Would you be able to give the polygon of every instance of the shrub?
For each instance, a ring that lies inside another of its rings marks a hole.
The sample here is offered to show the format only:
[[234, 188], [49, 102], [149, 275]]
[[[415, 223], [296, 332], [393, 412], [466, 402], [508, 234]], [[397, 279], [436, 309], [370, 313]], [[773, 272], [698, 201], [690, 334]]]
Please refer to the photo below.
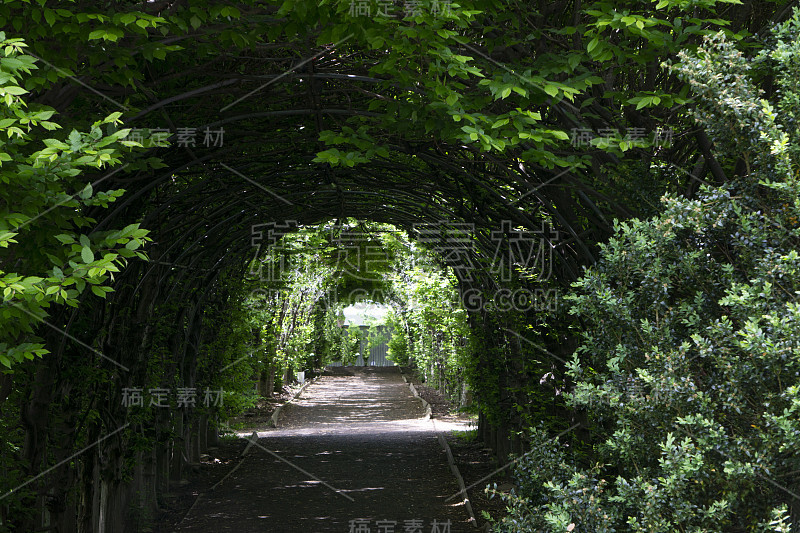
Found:
[[[681, 63], [671, 68], [692, 86], [698, 97], [696, 115], [714, 140], [717, 159], [729, 178], [719, 187], [704, 185], [693, 200], [669, 195], [662, 199], [662, 212], [650, 219], [616, 223], [615, 237], [602, 247], [601, 260], [573, 285], [572, 311], [583, 323], [582, 344], [573, 356], [568, 373], [575, 383], [569, 402], [586, 411], [594, 444], [592, 462], [577, 464], [562, 446], [534, 431], [531, 451], [515, 465], [520, 491], [505, 497], [511, 513], [497, 527], [497, 531], [694, 531], [789, 531], [791, 520], [800, 524], [800, 489], [795, 472], [800, 469], [800, 354], [798, 350], [800, 275], [800, 189], [797, 182], [797, 82], [800, 78], [800, 18], [796, 15], [774, 32], [775, 40], [751, 62], [720, 34], [709, 38], [695, 54], [681, 54]], [[753, 64], [774, 75], [779, 89], [775, 108], [762, 98], [749, 74]]]

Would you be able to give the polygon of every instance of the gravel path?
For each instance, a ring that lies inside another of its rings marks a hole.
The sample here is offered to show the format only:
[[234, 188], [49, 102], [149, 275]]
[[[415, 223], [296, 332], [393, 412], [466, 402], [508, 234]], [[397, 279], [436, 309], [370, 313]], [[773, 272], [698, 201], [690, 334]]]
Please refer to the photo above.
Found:
[[412, 396], [397, 368], [338, 368], [335, 375], [325, 375], [306, 389], [300, 397], [283, 409], [277, 428], [260, 431], [239, 468], [213, 491], [203, 495], [175, 531], [211, 533], [226, 532], [447, 533], [476, 532], [459, 500], [443, 501], [459, 490], [437, 441], [432, 422], [424, 419], [420, 401]]

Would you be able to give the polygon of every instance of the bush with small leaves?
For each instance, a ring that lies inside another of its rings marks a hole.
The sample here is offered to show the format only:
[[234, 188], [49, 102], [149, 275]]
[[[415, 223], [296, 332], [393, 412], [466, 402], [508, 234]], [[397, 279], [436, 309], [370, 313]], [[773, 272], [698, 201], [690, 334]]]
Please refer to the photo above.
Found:
[[[715, 141], [715, 155], [729, 179], [719, 186], [704, 185], [693, 199], [668, 195], [662, 199], [662, 211], [651, 219], [617, 222], [615, 236], [602, 247], [602, 259], [578, 281], [568, 299], [584, 326], [583, 341], [568, 367], [575, 384], [569, 402], [587, 414], [594, 455], [589, 462], [566, 461], [567, 453], [556, 443], [539, 442], [516, 467], [521, 492], [506, 497], [510, 513], [496, 531], [658, 531], [788, 531], [800, 524], [800, 488], [796, 474], [800, 467], [800, 354], [798, 350], [800, 275], [800, 191], [796, 121], [800, 72], [800, 17], [798, 13], [774, 31], [772, 42], [754, 58], [749, 59], [721, 35], [710, 36], [696, 52], [680, 54], [681, 62], [669, 68], [695, 88], [697, 118]], [[764, 100], [750, 71], [752, 64], [773, 76], [779, 89], [774, 105]]]

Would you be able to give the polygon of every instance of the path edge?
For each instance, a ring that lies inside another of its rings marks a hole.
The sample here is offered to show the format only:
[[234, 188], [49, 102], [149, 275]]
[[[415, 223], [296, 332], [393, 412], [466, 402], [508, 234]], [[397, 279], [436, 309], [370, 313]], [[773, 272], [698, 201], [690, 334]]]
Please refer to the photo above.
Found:
[[278, 422], [280, 414], [284, 407], [292, 402], [298, 398], [305, 390], [309, 386], [318, 380], [322, 376], [317, 376], [312, 379], [307, 381], [293, 396], [293, 397], [276, 408], [270, 419], [269, 427], [278, 428]]
[[478, 522], [470, 501], [465, 484], [464, 480], [454, 460], [451, 449], [446, 439], [441, 432], [436, 431], [437, 437], [446, 454], [448, 464], [459, 486], [460, 492], [463, 493], [464, 497], [463, 501], [470, 517], [470, 521], [476, 529], [479, 529]]
[[[442, 433], [437, 430], [434, 424], [434, 428], [438, 441], [446, 453], [448, 465], [450, 469], [457, 481], [460, 491], [464, 496], [463, 500], [469, 516], [469, 520], [472, 524], [474, 528], [479, 529], [478, 522], [471, 504], [463, 478], [455, 462], [450, 447]], [[413, 384], [408, 379], [403, 371], [402, 367], [399, 367], [402, 378], [409, 388], [413, 395], [421, 401], [426, 412], [425, 419], [432, 421], [432, 410], [431, 405], [418, 394]]]
[[398, 366], [400, 370], [401, 376], [404, 381], [408, 386], [413, 396], [421, 401], [423, 409], [425, 409], [425, 414], [424, 418], [429, 421], [432, 417], [432, 409], [430, 404], [419, 395], [414, 386], [407, 378], [403, 371], [402, 367]]

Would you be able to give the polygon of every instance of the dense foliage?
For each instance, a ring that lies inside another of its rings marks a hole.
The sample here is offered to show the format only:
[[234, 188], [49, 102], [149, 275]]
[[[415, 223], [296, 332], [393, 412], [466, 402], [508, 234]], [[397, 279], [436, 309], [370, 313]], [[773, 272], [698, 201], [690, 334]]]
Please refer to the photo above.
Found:
[[102, 130], [107, 126], [120, 124], [119, 111], [93, 123], [88, 131], [72, 130], [63, 141], [48, 133], [62, 128], [53, 118], [56, 112], [52, 107], [26, 103], [24, 86], [38, 68], [36, 58], [25, 53], [26, 44], [20, 38], [8, 38], [0, 31], [0, 46], [3, 50], [0, 94], [4, 98], [0, 118], [0, 134], [5, 139], [0, 157], [0, 200], [3, 206], [0, 215], [0, 245], [4, 250], [0, 282], [3, 293], [3, 329], [0, 341], [0, 364], [10, 370], [13, 364], [47, 352], [43, 345], [30, 337], [36, 324], [47, 316], [46, 308], [52, 303], [76, 307], [86, 288], [100, 298], [113, 289], [107, 285], [131, 257], [147, 258], [139, 249], [146, 239], [147, 231], [134, 224], [117, 231], [91, 232], [91, 225], [97, 221], [80, 211], [95, 206], [105, 208], [123, 194], [124, 190], [96, 190], [92, 187], [104, 179], [86, 181], [94, 170], [104, 170], [108, 175], [111, 167], [120, 165], [124, 146], [134, 144], [124, 140], [130, 130], [120, 130], [108, 135]]
[[[700, 50], [680, 55], [680, 63], [669, 67], [690, 83], [697, 99], [693, 111], [714, 140], [718, 161], [730, 180], [719, 186], [703, 184], [694, 199], [665, 195], [659, 215], [617, 223], [615, 236], [602, 247], [602, 257], [574, 286], [571, 311], [581, 319], [583, 340], [568, 369], [576, 385], [569, 402], [588, 413], [592, 453], [577, 453], [538, 431], [532, 438], [532, 450], [518, 466], [519, 492], [507, 498], [512, 510], [499, 531], [788, 531], [800, 513], [797, 494], [800, 373], [797, 347], [800, 246], [800, 190], [796, 118], [800, 69], [800, 15], [776, 30], [764, 50], [749, 58], [721, 34], [706, 39]], [[755, 79], [772, 76], [778, 89], [772, 103], [762, 99]]]
[[331, 361], [356, 362], [359, 351], [386, 340], [374, 329], [345, 332], [341, 325], [343, 307], [367, 300], [391, 305], [389, 353], [459, 403], [470, 399], [479, 415], [480, 436], [500, 457], [530, 451], [518, 464], [519, 489], [511, 498], [507, 530], [629, 531], [779, 530], [796, 510], [796, 356], [797, 138], [798, 80], [797, 21], [767, 32], [791, 13], [790, 0], [616, 0], [532, 2], [488, 0], [402, 2], [378, 16], [391, 3], [368, 0], [172, 0], [99, 2], [1, 0], [0, 10], [0, 426], [0, 531], [139, 531], [153, 522], [171, 485], [184, 479], [230, 418], [288, 385], [298, 371], [314, 372]]
[[451, 269], [442, 269], [420, 250], [406, 258], [393, 273], [390, 281], [393, 309], [388, 321], [392, 327], [389, 356], [398, 363], [417, 369], [423, 380], [446, 394], [456, 406], [461, 403], [467, 387], [474, 384], [465, 374], [469, 352], [470, 333], [465, 310], [458, 296], [457, 281]]

